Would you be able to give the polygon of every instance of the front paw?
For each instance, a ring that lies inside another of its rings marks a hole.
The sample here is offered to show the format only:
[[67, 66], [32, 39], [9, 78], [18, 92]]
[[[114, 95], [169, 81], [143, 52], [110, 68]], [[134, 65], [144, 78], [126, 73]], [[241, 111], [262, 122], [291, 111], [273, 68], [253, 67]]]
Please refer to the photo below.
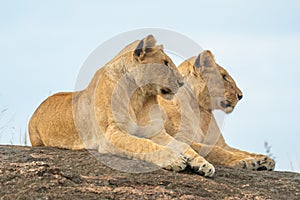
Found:
[[167, 170], [171, 170], [177, 172], [183, 171], [186, 167], [187, 165], [187, 161], [186, 157], [185, 157], [181, 155], [176, 159], [174, 161], [173, 159], [168, 162], [169, 163], [162, 167]]
[[263, 155], [257, 155], [256, 154], [255, 159], [258, 165], [257, 171], [258, 169], [258, 171], [267, 170], [271, 171], [274, 170], [275, 166], [275, 161], [271, 158], [267, 156]]
[[163, 155], [159, 156], [160, 158], [156, 164], [157, 164], [161, 167], [167, 170], [171, 170], [177, 172], [183, 171], [186, 168], [187, 164], [187, 157], [184, 156], [184, 155], [176, 153], [170, 149], [167, 149], [163, 151]]
[[228, 165], [230, 167], [241, 169], [256, 170], [257, 170], [258, 166], [258, 164], [256, 160], [250, 157], [245, 158], [239, 159], [238, 159], [230, 162]]
[[214, 175], [215, 171], [215, 170], [214, 166], [204, 159], [200, 157], [197, 157], [192, 160], [188, 161], [188, 163], [193, 170], [201, 175], [204, 175], [206, 177], [212, 177]]

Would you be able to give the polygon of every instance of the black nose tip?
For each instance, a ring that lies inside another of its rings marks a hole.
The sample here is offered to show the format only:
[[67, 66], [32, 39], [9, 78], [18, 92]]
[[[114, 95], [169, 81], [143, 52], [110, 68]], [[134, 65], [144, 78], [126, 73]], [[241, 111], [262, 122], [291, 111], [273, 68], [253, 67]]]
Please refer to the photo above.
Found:
[[240, 100], [244, 97], [243, 96], [242, 94], [238, 94], [237, 96], [239, 101]]
[[179, 86], [180, 87], [181, 87], [185, 84], [182, 82], [177, 80], [177, 82]]

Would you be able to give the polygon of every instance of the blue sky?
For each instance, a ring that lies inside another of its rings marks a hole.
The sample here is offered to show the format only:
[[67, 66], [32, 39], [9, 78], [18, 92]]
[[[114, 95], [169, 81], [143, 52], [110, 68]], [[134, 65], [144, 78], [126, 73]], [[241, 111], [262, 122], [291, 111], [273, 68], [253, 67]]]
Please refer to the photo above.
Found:
[[210, 49], [215, 55], [216, 60], [230, 72], [244, 93], [244, 97], [232, 114], [226, 116], [223, 131], [229, 144], [249, 151], [264, 153], [264, 140], [272, 146], [271, 152], [276, 156], [277, 169], [300, 171], [299, 118], [300, 109], [297, 104], [300, 100], [299, 88], [300, 82], [299, 76], [300, 52], [300, 30], [299, 1], [281, 1], [259, 0], [247, 1], [240, 0], [184, 1], [106, 1], [46, 1], [16, 1], [0, 1], [0, 108], [8, 108], [7, 112], [0, 119], [0, 125], [6, 126], [6, 131], [0, 135], [0, 144], [7, 144], [12, 143], [18, 144], [20, 140], [19, 133], [25, 131], [28, 120], [40, 102], [50, 94], [60, 91], [72, 91], [81, 66], [90, 53], [99, 45], [114, 36], [126, 31], [130, 31], [135, 29], [152, 27], [173, 30], [187, 36], [195, 41], [205, 49]]

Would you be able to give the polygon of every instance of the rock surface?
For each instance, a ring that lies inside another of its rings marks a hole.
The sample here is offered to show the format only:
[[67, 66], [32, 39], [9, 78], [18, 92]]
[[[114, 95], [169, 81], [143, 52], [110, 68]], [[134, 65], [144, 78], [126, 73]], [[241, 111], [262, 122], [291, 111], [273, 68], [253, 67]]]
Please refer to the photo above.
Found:
[[[103, 164], [90, 152], [86, 150], [73, 151], [53, 148], [36, 148], [16, 146], [0, 146], [0, 199], [102, 199], [300, 199], [300, 174], [289, 172], [250, 171], [233, 169], [216, 166], [216, 175], [212, 178], [205, 178], [188, 170], [181, 173], [175, 173], [164, 170], [158, 170], [146, 173], [127, 173], [112, 169]], [[104, 158], [111, 160], [115, 159], [114, 156], [106, 155], [100, 155]], [[123, 163], [118, 161], [121, 167]]]

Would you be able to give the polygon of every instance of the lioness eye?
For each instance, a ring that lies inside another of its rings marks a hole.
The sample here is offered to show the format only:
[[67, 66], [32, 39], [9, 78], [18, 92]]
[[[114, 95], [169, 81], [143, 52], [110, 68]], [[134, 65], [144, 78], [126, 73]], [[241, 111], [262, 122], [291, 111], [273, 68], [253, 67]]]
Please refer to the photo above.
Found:
[[224, 74], [222, 76], [224, 80], [229, 81], [227, 76]]
[[166, 66], [169, 66], [169, 62], [165, 60], [164, 63]]

